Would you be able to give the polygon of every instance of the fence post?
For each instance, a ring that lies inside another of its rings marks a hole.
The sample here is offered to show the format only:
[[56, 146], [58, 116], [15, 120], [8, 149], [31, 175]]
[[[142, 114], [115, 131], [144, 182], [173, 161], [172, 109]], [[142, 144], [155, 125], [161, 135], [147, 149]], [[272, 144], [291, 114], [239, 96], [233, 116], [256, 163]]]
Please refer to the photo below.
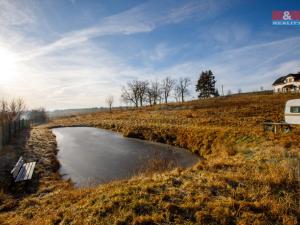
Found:
[[10, 122], [8, 122], [8, 138], [7, 142], [9, 142], [11, 140], [12, 134], [12, 123]]
[[16, 137], [18, 133], [20, 133], [23, 129], [27, 129], [30, 128], [30, 122], [31, 121], [22, 119], [22, 120], [7, 122], [7, 121], [2, 123], [2, 126], [0, 126], [0, 149], [1, 151], [2, 147], [9, 143], [13, 138], [14, 137]]
[[15, 120], [13, 121], [14, 129], [14, 136], [16, 136], [18, 132], [17, 121]]
[[4, 127], [0, 126], [0, 151], [2, 149], [3, 145], [3, 128]]
[[9, 141], [10, 139], [10, 128], [9, 123], [6, 123], [5, 128], [3, 132], [4, 132], [6, 137], [5, 142], [6, 145]]
[[4, 122], [3, 122], [2, 126], [3, 124], [2, 131], [3, 141], [2, 142], [4, 146], [7, 142], [7, 135], [8, 137], [7, 128], [7, 124], [8, 123]]

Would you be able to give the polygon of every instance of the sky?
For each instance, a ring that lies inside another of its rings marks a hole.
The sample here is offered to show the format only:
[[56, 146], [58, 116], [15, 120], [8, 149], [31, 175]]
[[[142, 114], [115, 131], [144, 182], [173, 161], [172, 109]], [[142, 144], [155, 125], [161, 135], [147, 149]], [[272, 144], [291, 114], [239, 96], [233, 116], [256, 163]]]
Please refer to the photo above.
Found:
[[216, 86], [219, 90], [223, 84], [225, 94], [229, 90], [234, 93], [241, 89], [245, 92], [259, 90], [261, 86], [265, 89], [271, 89], [273, 81], [280, 76], [300, 71], [300, 26], [272, 26], [272, 10], [300, 10], [300, 0], [193, 0], [189, 1], [159, 0], [109, 0], [0, 0], [0, 98], [23, 97], [29, 108], [45, 107], [47, 110], [106, 106], [105, 100], [108, 95], [114, 95], [115, 105], [120, 105], [121, 86], [134, 79], [154, 81], [168, 76], [177, 79], [188, 76], [192, 81], [190, 88], [190, 98], [196, 98], [195, 85], [201, 71], [212, 70], [217, 80]]

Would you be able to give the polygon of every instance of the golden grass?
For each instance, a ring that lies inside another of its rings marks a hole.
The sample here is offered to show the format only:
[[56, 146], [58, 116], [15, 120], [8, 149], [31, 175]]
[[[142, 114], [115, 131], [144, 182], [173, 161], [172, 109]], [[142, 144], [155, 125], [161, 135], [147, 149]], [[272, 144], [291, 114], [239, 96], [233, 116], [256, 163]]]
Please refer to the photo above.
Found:
[[[286, 100], [300, 97], [293, 95], [280, 95], [252, 94], [189, 102], [182, 104], [158, 105], [137, 110], [117, 111], [110, 113], [98, 113], [57, 120], [50, 123], [48, 127], [67, 126], [93, 126], [118, 131], [129, 137], [135, 137], [185, 147], [205, 158], [193, 168], [142, 174], [129, 180], [117, 181], [96, 187], [76, 189], [57, 178], [55, 160], [54, 138], [46, 128], [40, 127], [33, 130], [31, 134], [32, 146], [26, 149], [31, 153], [33, 148], [37, 158], [44, 158], [44, 164], [40, 164], [39, 173], [45, 173], [44, 179], [42, 175], [36, 192], [17, 198], [10, 193], [0, 191], [0, 204], [6, 202], [6, 208], [0, 207], [0, 223], [9, 224], [200, 224], [299, 224], [300, 218], [299, 204], [300, 200], [299, 176], [300, 164], [300, 131], [296, 126], [292, 133], [284, 134], [263, 133], [261, 122], [265, 120], [283, 121], [283, 108]], [[45, 152], [38, 153], [38, 149]], [[158, 167], [154, 161], [154, 168]]]

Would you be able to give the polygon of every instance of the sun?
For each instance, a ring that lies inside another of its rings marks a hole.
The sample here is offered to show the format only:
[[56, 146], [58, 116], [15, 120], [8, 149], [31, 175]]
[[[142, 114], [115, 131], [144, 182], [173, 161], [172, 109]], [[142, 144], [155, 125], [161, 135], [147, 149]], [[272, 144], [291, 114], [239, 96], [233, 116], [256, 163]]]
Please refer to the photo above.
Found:
[[14, 81], [17, 75], [18, 68], [17, 64], [18, 58], [16, 54], [15, 54], [11, 51], [7, 50], [7, 49], [0, 46], [0, 83], [5, 83]]

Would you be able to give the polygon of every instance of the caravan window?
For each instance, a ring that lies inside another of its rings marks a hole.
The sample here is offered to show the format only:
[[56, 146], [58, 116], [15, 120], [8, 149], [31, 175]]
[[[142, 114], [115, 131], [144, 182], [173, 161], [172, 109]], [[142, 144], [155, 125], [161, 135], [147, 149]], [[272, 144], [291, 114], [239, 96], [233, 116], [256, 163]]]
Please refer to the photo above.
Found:
[[300, 106], [291, 106], [290, 108], [290, 112], [293, 113], [300, 113]]

